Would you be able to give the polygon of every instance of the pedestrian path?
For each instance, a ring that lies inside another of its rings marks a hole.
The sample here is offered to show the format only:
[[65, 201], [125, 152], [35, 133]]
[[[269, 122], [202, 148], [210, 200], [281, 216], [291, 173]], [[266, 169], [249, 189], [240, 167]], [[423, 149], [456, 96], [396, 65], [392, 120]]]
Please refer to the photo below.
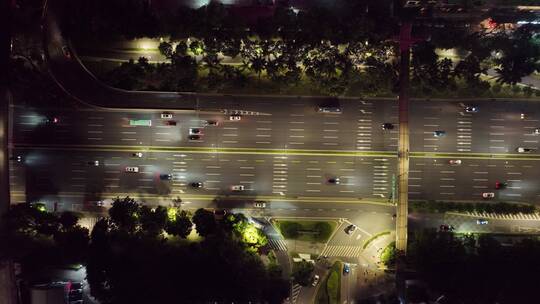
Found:
[[292, 286], [291, 297], [288, 297], [284, 302], [284, 304], [295, 304], [297, 300], [300, 293], [301, 287], [299, 284], [295, 284]]
[[326, 246], [321, 253], [322, 256], [339, 257], [360, 257], [360, 256], [362, 252], [362, 247], [360, 246], [344, 246], [332, 245], [330, 246]]
[[280, 239], [268, 239], [268, 246], [273, 249], [275, 250], [282, 251], [286, 251], [288, 250], [285, 241]]

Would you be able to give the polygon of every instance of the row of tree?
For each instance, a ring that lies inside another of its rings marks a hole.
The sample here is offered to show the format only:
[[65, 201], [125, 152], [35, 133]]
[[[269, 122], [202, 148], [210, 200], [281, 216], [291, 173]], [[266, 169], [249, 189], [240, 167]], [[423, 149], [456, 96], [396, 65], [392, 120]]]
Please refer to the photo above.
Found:
[[423, 278], [434, 290], [444, 294], [449, 303], [527, 303], [536, 297], [538, 286], [535, 276], [540, 270], [540, 240], [529, 238], [519, 238], [512, 244], [502, 244], [495, 238], [489, 235], [471, 236], [458, 236], [450, 232], [438, 232], [431, 230], [417, 231], [410, 239], [408, 255], [409, 262], [419, 271]]
[[514, 204], [502, 202], [494, 203], [470, 203], [448, 202], [430, 200], [428, 201], [412, 201], [410, 207], [411, 211], [420, 212], [436, 213], [437, 212], [441, 213], [448, 212], [475, 212], [484, 213], [507, 214], [517, 214], [521, 213], [526, 214], [533, 214], [538, 210], [534, 205]]
[[[282, 279], [280, 267], [265, 267], [256, 253], [268, 243], [265, 235], [241, 214], [228, 214], [217, 221], [213, 212], [199, 208], [193, 215], [179, 208], [149, 207], [139, 204], [130, 197], [121, 199], [116, 199], [109, 211], [109, 216], [98, 221], [89, 235], [89, 230], [78, 225], [78, 215], [70, 212], [58, 214], [49, 212], [40, 204], [15, 204], [4, 218], [6, 224], [1, 231], [2, 241], [11, 246], [3, 246], [0, 252], [2, 258], [13, 258], [21, 262], [26, 273], [30, 269], [37, 272], [44, 266], [71, 263], [81, 263], [86, 265], [87, 277], [92, 295], [103, 303], [162, 303], [183, 302], [188, 303], [211, 302], [258, 302], [281, 303], [288, 293], [288, 282]], [[202, 239], [197, 241], [187, 241], [193, 227]]]

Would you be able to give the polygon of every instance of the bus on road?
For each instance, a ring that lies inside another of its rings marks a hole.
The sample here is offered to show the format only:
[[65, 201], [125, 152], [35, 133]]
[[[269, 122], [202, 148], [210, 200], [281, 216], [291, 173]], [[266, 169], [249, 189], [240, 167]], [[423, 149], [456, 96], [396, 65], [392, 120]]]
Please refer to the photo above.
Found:
[[130, 126], [150, 126], [152, 125], [152, 121], [150, 120], [130, 120]]

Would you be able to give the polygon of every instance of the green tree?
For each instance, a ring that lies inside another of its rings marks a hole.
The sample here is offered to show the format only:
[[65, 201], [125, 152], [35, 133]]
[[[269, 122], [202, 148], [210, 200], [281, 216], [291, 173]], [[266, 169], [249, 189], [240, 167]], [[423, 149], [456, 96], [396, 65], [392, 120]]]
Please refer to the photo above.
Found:
[[79, 217], [76, 213], [69, 211], [65, 211], [60, 214], [59, 221], [62, 227], [62, 229], [66, 230], [74, 227], [78, 223]]
[[167, 222], [166, 228], [167, 233], [177, 236], [181, 238], [185, 238], [191, 233], [193, 224], [187, 211], [182, 210], [176, 213], [174, 219], [169, 219]]
[[111, 208], [109, 210], [109, 215], [113, 223], [117, 225], [121, 229], [131, 233], [135, 231], [139, 223], [140, 211], [140, 206], [134, 199], [129, 197], [122, 198], [124, 199], [116, 198], [114, 201]]
[[140, 217], [140, 221], [142, 228], [144, 232], [151, 235], [156, 236], [162, 233], [165, 228], [167, 221], [167, 210], [164, 206], [159, 206], [155, 208], [151, 208], [147, 206], [141, 206], [139, 211]]
[[210, 211], [201, 208], [196, 210], [192, 219], [193, 223], [195, 224], [195, 228], [198, 234], [204, 237], [213, 234], [217, 231], [217, 224], [215, 220], [214, 214]]
[[84, 262], [87, 251], [89, 242], [89, 232], [87, 228], [77, 225], [58, 232], [54, 235], [54, 240], [66, 262], [70, 263], [79, 262]]
[[158, 47], [159, 50], [162, 55], [169, 59], [172, 57], [173, 53], [173, 48], [171, 43], [166, 41], [164, 41], [160, 43]]
[[292, 276], [294, 282], [299, 284], [303, 286], [307, 286], [310, 284], [312, 277], [312, 273], [314, 269], [314, 267], [313, 263], [303, 260], [299, 262], [298, 262], [293, 265], [293, 271], [291, 276]]

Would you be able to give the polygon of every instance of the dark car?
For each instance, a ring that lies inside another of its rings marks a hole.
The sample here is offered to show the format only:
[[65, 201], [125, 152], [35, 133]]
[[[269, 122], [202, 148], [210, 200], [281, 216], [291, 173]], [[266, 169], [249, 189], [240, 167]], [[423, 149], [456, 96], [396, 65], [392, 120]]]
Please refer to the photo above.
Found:
[[381, 126], [383, 130], [392, 130], [394, 129], [394, 125], [391, 123], [383, 123]]
[[201, 188], [203, 187], [203, 183], [201, 182], [193, 182], [189, 185], [191, 185], [191, 187], [196, 188]]
[[73, 301], [82, 300], [82, 289], [73, 289], [69, 291], [68, 297], [69, 301]]
[[218, 124], [218, 121], [214, 120], [206, 120], [205, 125], [210, 126], [218, 126], [219, 122]]
[[198, 140], [202, 137], [200, 135], [189, 135], [189, 140]]
[[336, 185], [340, 184], [340, 178], [336, 177], [332, 177], [334, 178], [329, 178], [328, 181], [329, 184], [336, 184]]
[[219, 220], [220, 219], [221, 219], [227, 214], [227, 210], [223, 209], [215, 209], [214, 212], [214, 217]]
[[160, 174], [160, 179], [163, 180], [172, 180], [172, 176], [173, 178], [172, 174]]
[[440, 225], [439, 230], [439, 231], [443, 232], [447, 232], [455, 230], [453, 229], [455, 228], [451, 225], [444, 224]]
[[165, 125], [170, 126], [176, 126], [177, 124], [177, 122], [172, 120], [168, 120], [170, 121], [165, 121]]
[[442, 130], [437, 130], [433, 132], [434, 137], [442, 137], [446, 135], [446, 132]]
[[350, 225], [345, 228], [345, 233], [349, 234], [349, 235], [353, 233], [356, 230], [357, 226], [353, 224]]
[[44, 122], [47, 124], [58, 124], [59, 122], [59, 118], [55, 117], [49, 117], [45, 118]]

